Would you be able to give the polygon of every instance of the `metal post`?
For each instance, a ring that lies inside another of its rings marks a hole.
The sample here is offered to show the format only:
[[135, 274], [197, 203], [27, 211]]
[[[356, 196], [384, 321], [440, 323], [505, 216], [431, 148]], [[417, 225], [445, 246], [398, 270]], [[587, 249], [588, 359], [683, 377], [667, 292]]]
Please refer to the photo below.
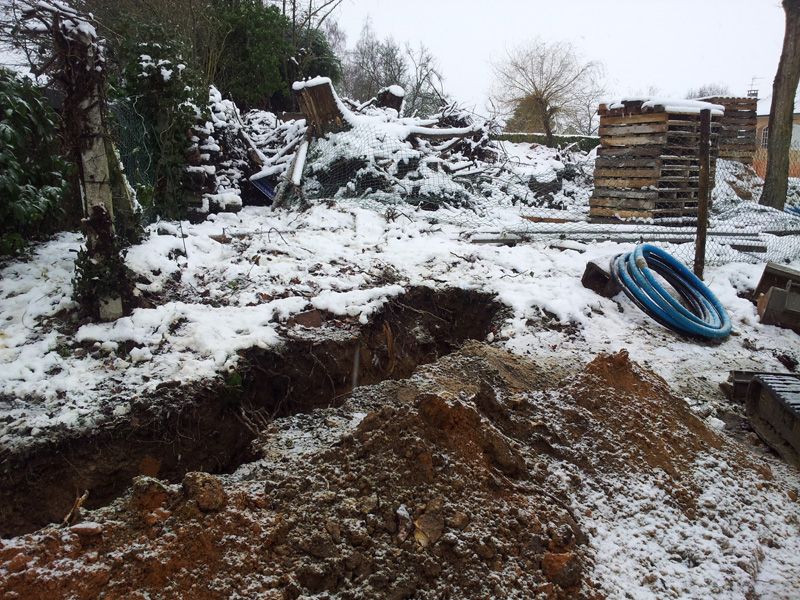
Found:
[[700, 112], [699, 172], [699, 187], [698, 210], [696, 243], [694, 265], [694, 272], [697, 277], [702, 279], [705, 265], [706, 241], [707, 235], [710, 188], [710, 145], [711, 113], [709, 109], [705, 109]]

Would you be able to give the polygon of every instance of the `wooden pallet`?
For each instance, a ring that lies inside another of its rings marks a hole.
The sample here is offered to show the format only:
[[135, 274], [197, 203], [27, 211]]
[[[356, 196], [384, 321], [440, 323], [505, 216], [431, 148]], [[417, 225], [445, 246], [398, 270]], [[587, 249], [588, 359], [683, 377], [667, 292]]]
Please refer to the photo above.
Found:
[[747, 164], [752, 164], [756, 146], [756, 127], [757, 99], [746, 97], [710, 97], [703, 100], [724, 106], [725, 113], [720, 122], [719, 157], [728, 160], [733, 160]]
[[769, 373], [755, 375], [748, 388], [746, 403], [746, 413], [756, 433], [790, 464], [800, 467], [800, 377], [794, 374]]
[[[597, 219], [615, 217], [626, 219], [647, 219], [697, 216], [699, 193], [699, 158], [700, 116], [665, 112], [656, 108], [642, 109], [642, 102], [628, 102], [622, 107], [611, 109], [606, 105], [600, 105], [600, 144], [595, 165], [595, 189], [590, 202], [590, 217]], [[712, 122], [711, 144], [714, 150], [720, 134], [720, 117], [713, 117]], [[712, 153], [711, 182], [714, 180], [715, 149]]]

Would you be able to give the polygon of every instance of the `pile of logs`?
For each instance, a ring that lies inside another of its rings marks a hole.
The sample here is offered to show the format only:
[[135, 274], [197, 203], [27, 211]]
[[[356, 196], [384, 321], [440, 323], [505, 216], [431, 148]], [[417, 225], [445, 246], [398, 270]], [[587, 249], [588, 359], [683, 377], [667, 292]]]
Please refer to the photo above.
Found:
[[756, 148], [756, 122], [757, 98], [747, 97], [715, 97], [702, 98], [701, 100], [724, 106], [725, 113], [720, 122], [719, 143], [719, 158], [736, 161], [751, 165]]
[[[590, 217], [595, 220], [618, 219], [652, 219], [681, 221], [697, 217], [699, 190], [699, 155], [700, 121], [699, 111], [685, 110], [681, 107], [667, 106], [632, 99], [616, 105], [600, 104], [600, 145], [595, 166], [595, 188], [590, 201]], [[721, 115], [712, 116], [711, 131], [711, 186], [714, 180], [718, 133]]]

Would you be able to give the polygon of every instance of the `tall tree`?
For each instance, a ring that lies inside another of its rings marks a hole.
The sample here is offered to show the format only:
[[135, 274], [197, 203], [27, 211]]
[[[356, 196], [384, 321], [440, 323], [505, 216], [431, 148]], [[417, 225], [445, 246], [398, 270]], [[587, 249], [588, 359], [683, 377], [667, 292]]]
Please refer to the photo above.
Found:
[[512, 112], [523, 102], [529, 103], [540, 120], [549, 144], [553, 145], [555, 131], [566, 126], [570, 119], [578, 113], [586, 102], [587, 95], [593, 103], [598, 95], [595, 91], [602, 66], [596, 62], [583, 60], [573, 46], [566, 42], [549, 43], [541, 40], [534, 41], [508, 52], [506, 58], [493, 65], [496, 79], [492, 96], [496, 103]]
[[407, 44], [403, 47], [391, 37], [380, 39], [376, 36], [368, 19], [356, 44], [347, 54], [344, 62], [343, 93], [350, 98], [365, 101], [375, 97], [383, 89], [392, 85], [399, 85], [405, 89], [405, 113], [411, 114], [429, 115], [435, 113], [446, 103], [442, 75], [436, 59], [427, 47], [421, 44], [416, 49]]
[[[132, 230], [134, 221], [132, 200], [114, 152], [107, 125], [107, 108], [105, 98], [105, 67], [104, 44], [97, 34], [91, 15], [80, 13], [62, 1], [40, 2], [33, 0], [19, 0], [19, 30], [37, 41], [45, 51], [38, 64], [32, 64], [32, 72], [54, 77], [64, 94], [64, 136], [71, 150], [79, 175], [83, 201], [84, 218], [82, 224], [86, 237], [86, 250], [81, 252], [76, 261], [75, 295], [88, 310], [103, 320], [112, 320], [122, 316], [124, 304], [129, 297], [130, 284], [120, 251], [119, 235], [127, 235], [125, 224]], [[115, 227], [115, 213], [126, 218], [116, 220], [121, 227]]]
[[800, 79], [800, 0], [782, 0], [786, 18], [786, 25], [783, 46], [778, 68], [774, 81], [768, 129], [768, 156], [765, 183], [760, 201], [761, 204], [782, 210], [785, 204], [788, 185], [789, 160], [795, 99]]

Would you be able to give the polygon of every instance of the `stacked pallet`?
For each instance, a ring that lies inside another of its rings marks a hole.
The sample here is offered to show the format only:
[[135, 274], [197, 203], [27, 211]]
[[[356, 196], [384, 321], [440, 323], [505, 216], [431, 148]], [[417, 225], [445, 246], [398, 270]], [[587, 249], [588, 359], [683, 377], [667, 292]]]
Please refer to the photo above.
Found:
[[747, 97], [725, 97], [713, 96], [701, 100], [724, 106], [725, 112], [720, 124], [719, 141], [719, 158], [738, 161], [747, 164], [752, 164], [754, 154], [756, 150], [756, 128], [757, 98]]
[[683, 222], [697, 216], [699, 192], [699, 166], [700, 110], [710, 109], [712, 116], [711, 141], [711, 186], [714, 180], [716, 146], [719, 123], [724, 112], [721, 106], [696, 101], [676, 100], [637, 99], [600, 104], [600, 139], [595, 166], [595, 188], [590, 201], [590, 217], [594, 220], [619, 219], [652, 220]]

